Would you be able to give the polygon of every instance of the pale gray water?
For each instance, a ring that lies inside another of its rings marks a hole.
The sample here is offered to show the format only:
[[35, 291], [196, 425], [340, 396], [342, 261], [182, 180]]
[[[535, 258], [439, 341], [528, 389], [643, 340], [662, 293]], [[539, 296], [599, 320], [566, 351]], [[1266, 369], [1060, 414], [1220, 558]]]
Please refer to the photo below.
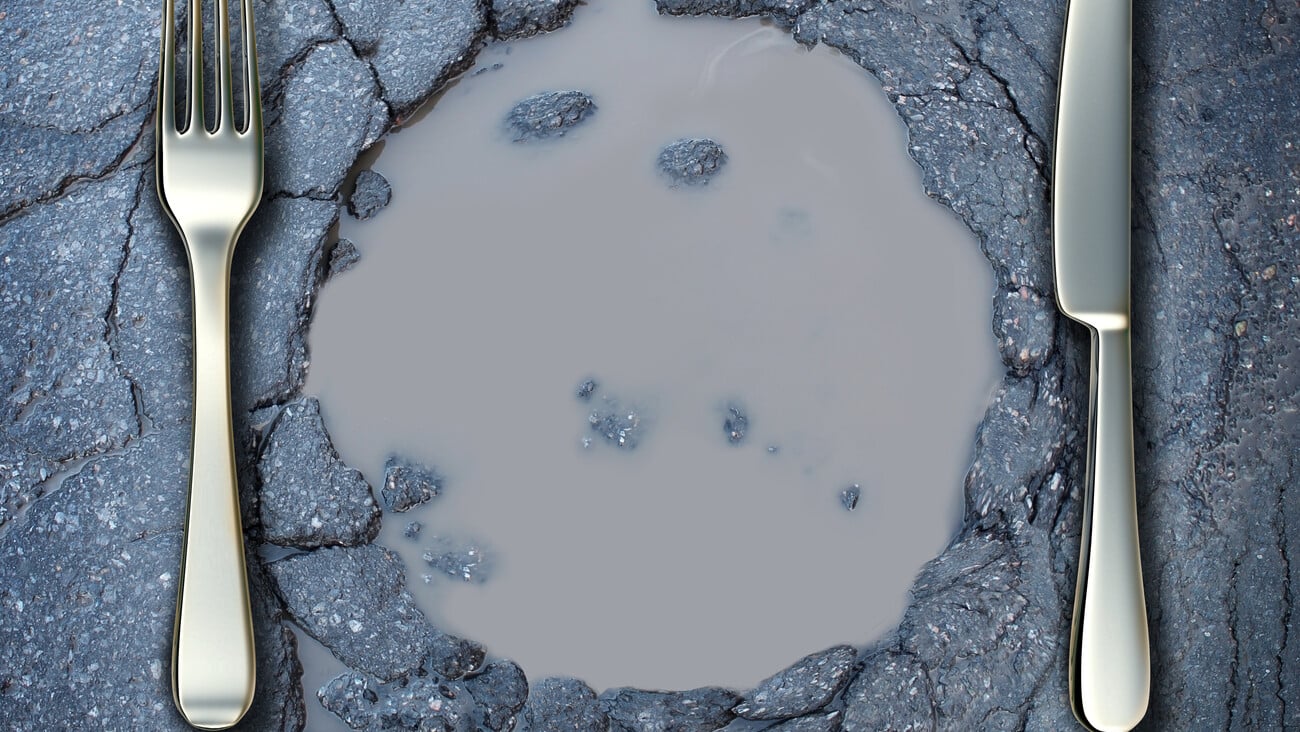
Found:
[[[310, 393], [316, 394], [342, 457], [379, 486], [385, 457], [393, 451], [436, 465], [448, 478], [446, 493], [420, 510], [386, 516], [381, 541], [403, 553], [413, 594], [436, 623], [518, 661], [531, 678], [574, 674], [599, 689], [619, 685], [680, 689], [709, 683], [747, 687], [804, 654], [838, 642], [867, 643], [897, 622], [917, 569], [941, 550], [956, 529], [973, 434], [999, 370], [989, 326], [992, 276], [973, 238], [949, 212], [925, 197], [899, 121], [873, 79], [851, 62], [823, 48], [809, 52], [758, 21], [658, 18], [650, 2], [609, 2], [581, 8], [571, 29], [483, 52], [477, 68], [505, 66], [464, 80], [444, 94], [430, 114], [389, 140], [373, 166], [393, 183], [393, 203], [372, 221], [340, 225], [362, 252], [361, 264], [324, 287], [311, 333]], [[512, 144], [500, 121], [516, 100], [558, 88], [587, 90], [600, 107], [592, 119], [555, 143]], [[420, 543], [401, 537], [412, 518], [426, 523], [425, 533], [478, 539], [495, 555], [495, 573], [480, 586], [444, 578], [426, 586]], [[572, 391], [589, 374], [610, 394], [640, 405], [649, 425], [641, 445], [630, 453], [599, 442], [583, 450], [587, 410]], [[721, 141], [731, 162], [705, 189], [671, 190], [653, 170], [662, 145], [688, 135]], [[743, 402], [751, 418], [747, 442], [730, 447], [721, 426], [728, 399]], [[839, 492], [854, 482], [863, 486], [856, 512], [842, 509]], [[310, 707], [319, 681], [307, 680]]]

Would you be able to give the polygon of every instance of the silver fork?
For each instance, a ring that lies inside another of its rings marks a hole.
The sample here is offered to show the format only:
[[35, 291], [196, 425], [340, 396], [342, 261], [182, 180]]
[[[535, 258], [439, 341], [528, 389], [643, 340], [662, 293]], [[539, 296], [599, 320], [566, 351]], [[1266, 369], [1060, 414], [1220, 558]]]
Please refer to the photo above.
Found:
[[194, 323], [194, 371], [195, 389], [189, 493], [173, 640], [172, 683], [175, 704], [187, 722], [201, 729], [226, 729], [239, 721], [251, 704], [255, 685], [255, 657], [233, 445], [229, 350], [229, 287], [231, 262], [236, 241], [261, 198], [263, 183], [263, 138], [251, 0], [242, 0], [242, 45], [245, 69], [243, 131], [237, 130], [234, 119], [228, 0], [216, 0], [216, 129], [206, 130], [203, 87], [203, 27], [199, 0], [189, 0], [188, 85], [184, 130], [178, 131], [175, 116], [175, 0], [164, 0], [161, 59], [156, 116], [156, 168], [159, 199], [182, 236], [190, 266]]

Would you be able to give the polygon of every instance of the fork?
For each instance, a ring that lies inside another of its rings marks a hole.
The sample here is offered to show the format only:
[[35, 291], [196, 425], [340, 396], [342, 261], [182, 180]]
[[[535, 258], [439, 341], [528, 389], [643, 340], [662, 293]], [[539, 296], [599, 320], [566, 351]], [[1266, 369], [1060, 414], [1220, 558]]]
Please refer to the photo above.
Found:
[[242, 131], [235, 127], [232, 83], [229, 0], [215, 0], [217, 32], [216, 58], [215, 130], [207, 130], [204, 99], [203, 28], [200, 0], [188, 1], [188, 81], [184, 129], [176, 129], [175, 0], [164, 0], [160, 71], [155, 126], [157, 191], [163, 207], [181, 234], [190, 266], [194, 323], [194, 406], [189, 490], [173, 638], [172, 679], [174, 703], [187, 722], [200, 729], [225, 729], [237, 723], [251, 705], [255, 683], [255, 656], [234, 454], [230, 390], [229, 291], [231, 261], [236, 241], [261, 198], [263, 183], [263, 136], [251, 0], [241, 0], [244, 110]]

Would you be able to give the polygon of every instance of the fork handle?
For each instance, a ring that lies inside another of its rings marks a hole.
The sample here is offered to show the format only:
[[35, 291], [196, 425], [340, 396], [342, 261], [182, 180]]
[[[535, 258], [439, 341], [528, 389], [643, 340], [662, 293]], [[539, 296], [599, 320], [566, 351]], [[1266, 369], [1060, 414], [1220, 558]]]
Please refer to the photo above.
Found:
[[1087, 470], [1080, 558], [1070, 650], [1070, 688], [1075, 714], [1087, 727], [1105, 732], [1130, 730], [1142, 719], [1148, 706], [1150, 667], [1147, 621], [1140, 562], [1135, 483], [1131, 377], [1130, 333], [1126, 325], [1114, 328], [1092, 328], [1092, 361]]
[[173, 690], [178, 708], [192, 725], [201, 729], [224, 729], [235, 724], [250, 707], [255, 683], [255, 656], [234, 453], [230, 386], [229, 311], [230, 261], [237, 232], [201, 231], [185, 239], [190, 261], [193, 300], [195, 391], [189, 492], [173, 643]]

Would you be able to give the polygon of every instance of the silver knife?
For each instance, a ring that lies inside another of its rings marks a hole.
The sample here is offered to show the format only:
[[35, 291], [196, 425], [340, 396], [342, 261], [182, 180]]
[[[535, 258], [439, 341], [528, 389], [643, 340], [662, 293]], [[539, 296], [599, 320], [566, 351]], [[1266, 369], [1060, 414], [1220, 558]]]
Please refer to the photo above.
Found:
[[1069, 0], [1060, 71], [1053, 172], [1053, 224], [1055, 284], [1058, 306], [1065, 315], [1086, 325], [1091, 333], [1091, 374], [1087, 465], [1081, 547], [1070, 648], [1070, 692], [1074, 714], [1085, 727], [1103, 732], [1132, 730], [1147, 712], [1150, 683], [1149, 641], [1141, 572], [1135, 490], [1130, 343], [1130, 181], [1132, 25], [1131, 0]]

